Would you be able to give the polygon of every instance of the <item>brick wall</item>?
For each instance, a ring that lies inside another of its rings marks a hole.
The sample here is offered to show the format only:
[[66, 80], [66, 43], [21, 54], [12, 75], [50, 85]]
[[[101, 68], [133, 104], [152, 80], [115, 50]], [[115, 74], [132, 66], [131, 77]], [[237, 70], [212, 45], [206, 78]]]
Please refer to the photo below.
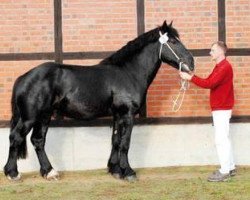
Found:
[[[63, 52], [104, 51], [113, 51], [117, 50], [129, 41], [135, 38], [137, 34], [136, 5], [136, 0], [62, 0]], [[0, 53], [21, 53], [54, 52], [54, 5], [53, 0], [25, 0], [15, 1], [0, 0]], [[217, 0], [178, 0], [174, 1], [158, 0], [145, 0], [145, 31], [152, 29], [161, 24], [165, 19], [174, 21], [174, 25], [181, 35], [181, 39], [188, 49], [205, 49], [210, 48], [211, 43], [218, 40], [218, 25]], [[172, 112], [172, 98], [177, 95], [180, 85], [177, 71], [164, 63], [149, 90], [147, 100], [147, 112], [149, 117], [172, 117], [195, 116], [210, 116], [209, 99], [209, 90], [201, 89], [192, 84], [186, 94], [181, 110], [176, 113]], [[226, 38], [229, 48], [250, 48], [250, 7], [249, 0], [231, 0], [227, 0], [226, 5]], [[10, 120], [10, 100], [13, 83], [18, 76], [23, 73], [46, 60], [39, 60], [35, 61], [0, 61], [0, 120]], [[250, 83], [250, 75], [249, 70], [250, 56], [227, 57], [233, 64], [235, 76], [235, 87], [236, 103], [233, 115], [250, 115]], [[196, 74], [205, 78], [215, 66], [209, 56], [196, 57]], [[98, 63], [100, 59], [93, 60], [64, 60], [64, 63], [71, 63], [85, 65], [92, 65]]]
[[122, 0], [118, 1], [108, 0], [100, 1], [94, 0], [96, 1], [89, 0], [85, 1], [79, 0], [64, 0], [63, 3], [63, 48], [65, 52], [76, 51], [113, 51], [118, 50], [121, 46], [125, 45], [128, 41], [136, 37], [136, 1], [132, 0]]
[[53, 7], [53, 0], [22, 0], [18, 1], [10, 0], [0, 0], [0, 39], [1, 43], [0, 48], [0, 53], [16, 53], [39, 52], [49, 52], [54, 51], [54, 46]]

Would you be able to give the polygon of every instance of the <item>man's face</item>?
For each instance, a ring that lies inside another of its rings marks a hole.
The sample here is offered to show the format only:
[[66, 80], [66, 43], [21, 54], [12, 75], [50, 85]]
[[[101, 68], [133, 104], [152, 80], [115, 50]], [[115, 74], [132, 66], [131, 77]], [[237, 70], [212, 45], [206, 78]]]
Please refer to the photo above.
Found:
[[214, 59], [214, 61], [218, 59], [220, 57], [224, 55], [224, 51], [221, 49], [223, 48], [221, 48], [216, 44], [215, 44], [211, 47], [210, 54], [212, 58], [213, 61]]

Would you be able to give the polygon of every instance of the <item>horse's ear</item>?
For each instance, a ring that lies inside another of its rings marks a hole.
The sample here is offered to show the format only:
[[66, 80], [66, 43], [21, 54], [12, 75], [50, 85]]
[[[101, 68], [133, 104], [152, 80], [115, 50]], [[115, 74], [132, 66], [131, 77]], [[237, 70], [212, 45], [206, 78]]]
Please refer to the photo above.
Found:
[[166, 27], [167, 25], [167, 23], [165, 19], [162, 26], [162, 27]]
[[173, 19], [169, 25], [171, 27], [172, 27], [173, 21]]
[[160, 29], [163, 34], [167, 31], [167, 27], [168, 27], [166, 20], [165, 20], [162, 25]]

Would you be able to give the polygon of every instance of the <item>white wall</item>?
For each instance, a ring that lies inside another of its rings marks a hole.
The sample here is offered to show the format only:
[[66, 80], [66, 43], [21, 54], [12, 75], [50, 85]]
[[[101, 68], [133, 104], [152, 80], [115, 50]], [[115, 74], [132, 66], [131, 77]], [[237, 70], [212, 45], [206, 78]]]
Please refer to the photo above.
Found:
[[[193, 125], [151, 125], [135, 126], [133, 130], [129, 155], [130, 163], [133, 168], [190, 165], [212, 165], [218, 163], [214, 142], [213, 127], [209, 124], [195, 124]], [[79, 170], [105, 168], [110, 154], [111, 146], [111, 128], [107, 127], [84, 127], [82, 128], [50, 128], [47, 137], [46, 148], [47, 154], [53, 166], [56, 170]], [[241, 165], [250, 165], [250, 123], [235, 123], [231, 125], [231, 132], [234, 151], [236, 164]], [[30, 141], [29, 135], [27, 139], [29, 155], [27, 159], [18, 161], [19, 171], [23, 172], [32, 171], [39, 171], [40, 167], [33, 147]], [[7, 161], [9, 141], [8, 142], [9, 128], [2, 128], [0, 131], [0, 172]]]

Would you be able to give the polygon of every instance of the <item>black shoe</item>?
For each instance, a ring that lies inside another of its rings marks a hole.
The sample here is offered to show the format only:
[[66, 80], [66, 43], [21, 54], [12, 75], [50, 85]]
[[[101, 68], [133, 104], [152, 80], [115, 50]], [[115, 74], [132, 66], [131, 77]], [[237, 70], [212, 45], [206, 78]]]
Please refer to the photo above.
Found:
[[231, 175], [229, 176], [235, 176], [236, 174], [236, 169], [232, 169], [234, 170], [230, 170], [229, 174]]
[[223, 174], [218, 170], [214, 172], [208, 177], [207, 181], [208, 180], [210, 182], [222, 182], [226, 181], [230, 178], [230, 174], [229, 173]]

